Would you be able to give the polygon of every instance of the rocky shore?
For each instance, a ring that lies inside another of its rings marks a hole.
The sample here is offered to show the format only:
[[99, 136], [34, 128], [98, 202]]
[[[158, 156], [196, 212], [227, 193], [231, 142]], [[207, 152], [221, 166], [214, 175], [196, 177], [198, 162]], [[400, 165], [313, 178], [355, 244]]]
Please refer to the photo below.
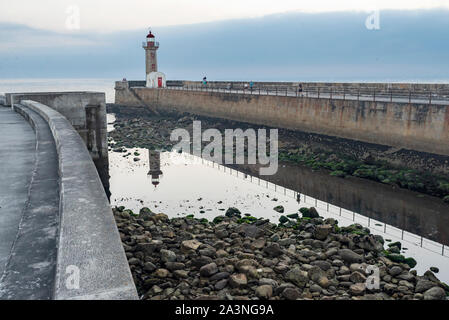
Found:
[[[427, 194], [438, 197], [449, 203], [449, 161], [448, 157], [415, 152], [410, 150], [393, 150], [388, 147], [310, 133], [279, 129], [279, 160], [304, 165], [315, 170], [326, 170], [331, 175], [339, 177], [352, 176]], [[153, 116], [149, 113], [145, 114], [141, 108], [133, 108], [108, 105], [108, 112], [115, 112], [117, 117], [115, 124], [115, 130], [109, 134], [115, 143], [109, 146], [114, 150], [121, 153], [122, 147], [130, 148], [134, 147], [170, 150], [175, 143], [170, 141], [170, 132], [176, 128], [183, 128], [192, 133], [192, 121], [201, 120], [202, 129], [215, 128], [223, 132], [227, 128], [240, 128], [244, 130], [251, 128], [265, 128], [267, 127], [221, 119], [215, 119], [188, 114], [164, 114], [160, 116]]]
[[[449, 286], [439, 281], [435, 274], [439, 271], [435, 267], [419, 276], [413, 268], [417, 262], [412, 258], [407, 258], [400, 254], [401, 242], [389, 243], [380, 236], [370, 234], [370, 230], [357, 224], [347, 227], [338, 227], [338, 220], [319, 217], [315, 208], [303, 208], [297, 213], [281, 217], [278, 224], [262, 219], [240, 214], [237, 208], [229, 208], [224, 216], [218, 216], [212, 221], [191, 216], [170, 219], [163, 213], [154, 213], [143, 207], [138, 215], [123, 207], [113, 208], [114, 214], [133, 277], [141, 299], [165, 299], [178, 300], [189, 299], [240, 300], [257, 299], [292, 300], [301, 299], [346, 300], [444, 300], [449, 293]], [[377, 289], [375, 279], [379, 280]]]

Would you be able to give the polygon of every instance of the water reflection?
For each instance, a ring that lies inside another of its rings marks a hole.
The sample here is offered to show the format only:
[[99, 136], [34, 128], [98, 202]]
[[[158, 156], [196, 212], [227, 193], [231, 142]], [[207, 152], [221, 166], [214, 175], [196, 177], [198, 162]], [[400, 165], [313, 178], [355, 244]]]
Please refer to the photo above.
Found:
[[160, 182], [161, 177], [162, 179], [163, 173], [160, 169], [161, 165], [160, 156], [160, 151], [152, 150], [148, 150], [149, 158], [149, 169], [148, 176], [151, 177], [151, 182], [156, 188]]
[[[310, 202], [304, 205], [304, 196], [299, 204], [295, 194], [289, 193], [284, 189], [264, 181], [229, 168], [209, 163], [197, 157], [190, 155], [171, 152], [152, 153], [145, 149], [128, 149], [126, 153], [110, 152], [110, 163], [111, 205], [123, 205], [137, 213], [144, 205], [157, 213], [161, 212], [166, 214], [170, 217], [193, 215], [197, 218], [203, 218], [212, 219], [219, 215], [223, 215], [226, 209], [230, 207], [236, 207], [244, 214], [258, 217], [268, 218], [276, 223], [281, 215], [273, 208], [280, 205], [284, 207], [284, 214], [296, 213], [301, 206], [313, 206]], [[416, 269], [421, 274], [433, 266], [440, 268], [439, 278], [444, 281], [449, 281], [449, 258], [420, 247], [416, 241], [404, 242], [401, 253], [415, 258], [418, 262]], [[341, 226], [349, 225], [355, 222], [349, 217], [339, 216], [335, 211], [323, 209], [323, 202], [316, 206], [321, 216], [336, 218]], [[401, 241], [401, 233], [390, 232], [386, 235], [382, 232], [382, 228], [371, 225], [371, 231], [393, 241]], [[154, 186], [153, 179], [148, 179], [148, 172], [164, 172], [163, 182]], [[132, 154], [139, 154], [140, 160], [136, 161]], [[366, 225], [365, 220], [356, 222]]]
[[[309, 168], [290, 164], [282, 164], [274, 176], [263, 176], [262, 178], [279, 185], [295, 190], [326, 202], [358, 213], [441, 243], [449, 245], [449, 206], [440, 199], [410, 191], [366, 180], [353, 177], [342, 178], [330, 176], [328, 172], [318, 171], [313, 171]], [[259, 172], [257, 166], [251, 165], [239, 165], [236, 169], [256, 176]]]

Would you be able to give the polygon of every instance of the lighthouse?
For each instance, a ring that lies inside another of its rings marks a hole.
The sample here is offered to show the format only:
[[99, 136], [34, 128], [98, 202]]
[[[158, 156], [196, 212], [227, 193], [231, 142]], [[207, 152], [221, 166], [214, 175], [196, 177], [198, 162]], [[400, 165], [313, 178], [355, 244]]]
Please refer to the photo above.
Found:
[[162, 72], [158, 72], [157, 59], [157, 51], [159, 47], [159, 42], [155, 41], [155, 36], [150, 30], [146, 37], [146, 41], [142, 45], [145, 51], [146, 73], [146, 86], [152, 88], [161, 88], [166, 86], [166, 80], [165, 76]]

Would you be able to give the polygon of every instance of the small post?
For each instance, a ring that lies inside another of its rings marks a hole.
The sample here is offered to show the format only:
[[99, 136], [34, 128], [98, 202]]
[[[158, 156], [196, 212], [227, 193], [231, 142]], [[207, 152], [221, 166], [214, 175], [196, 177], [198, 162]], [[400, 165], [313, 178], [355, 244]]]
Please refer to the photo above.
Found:
[[430, 90], [429, 97], [429, 104], [433, 103], [432, 102], [432, 93]]
[[401, 235], [401, 240], [405, 239], [404, 238], [404, 230], [402, 230]]
[[332, 100], [333, 89], [331, 86], [330, 93], [330, 99]]
[[423, 247], [423, 237], [421, 237], [421, 241], [420, 246]]
[[320, 87], [318, 87], [318, 98], [320, 98]]
[[370, 227], [370, 217], [368, 217], [368, 227]]
[[346, 89], [344, 86], [343, 93], [343, 100], [345, 100], [345, 93]]
[[327, 212], [329, 212], [329, 203], [327, 203]]
[[375, 103], [376, 99], [376, 92], [374, 89], [373, 94], [373, 100]]
[[317, 207], [317, 199], [315, 199], [315, 207]]
[[355, 221], [355, 212], [353, 212], [353, 221]]
[[286, 188], [284, 186], [284, 195], [286, 195]]
[[384, 224], [384, 233], [386, 233], [386, 226], [387, 226], [385, 222]]
[[442, 255], [444, 256], [445, 245], [443, 243], [442, 248]]
[[411, 92], [409, 88], [409, 103], [411, 103]]
[[342, 212], [342, 208], [340, 206], [339, 211], [339, 216], [341, 216]]

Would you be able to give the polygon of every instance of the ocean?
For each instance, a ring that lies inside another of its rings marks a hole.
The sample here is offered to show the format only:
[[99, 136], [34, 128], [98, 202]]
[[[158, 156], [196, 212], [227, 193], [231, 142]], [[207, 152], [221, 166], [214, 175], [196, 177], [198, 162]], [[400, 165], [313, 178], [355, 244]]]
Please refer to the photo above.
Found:
[[40, 79], [34, 78], [32, 79], [0, 79], [0, 95], [7, 93], [34, 92], [70, 91], [96, 91], [105, 93], [107, 103], [114, 103], [114, 89], [115, 81], [120, 79]]

